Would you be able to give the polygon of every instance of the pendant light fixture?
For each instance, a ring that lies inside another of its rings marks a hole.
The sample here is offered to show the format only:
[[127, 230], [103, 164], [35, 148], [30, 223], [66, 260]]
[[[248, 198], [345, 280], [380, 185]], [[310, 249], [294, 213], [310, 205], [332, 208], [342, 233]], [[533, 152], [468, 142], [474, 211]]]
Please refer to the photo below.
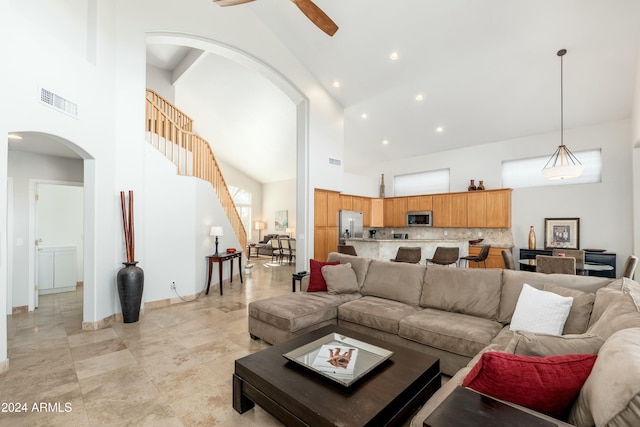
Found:
[[564, 105], [563, 100], [563, 56], [567, 53], [566, 49], [561, 49], [556, 54], [560, 57], [561, 67], [561, 80], [560, 84], [561, 100], [561, 143], [546, 164], [542, 170], [545, 179], [550, 180], [560, 180], [576, 178], [582, 174], [584, 167], [571, 151], [564, 145], [564, 140], [563, 129], [564, 125], [563, 114]]

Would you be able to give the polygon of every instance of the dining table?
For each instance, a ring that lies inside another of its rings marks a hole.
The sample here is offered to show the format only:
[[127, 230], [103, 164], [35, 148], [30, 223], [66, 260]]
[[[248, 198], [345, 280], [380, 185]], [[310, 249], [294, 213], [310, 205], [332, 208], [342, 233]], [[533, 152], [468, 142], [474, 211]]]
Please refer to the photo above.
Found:
[[[581, 275], [589, 275], [590, 272], [613, 271], [614, 267], [606, 264], [590, 263], [584, 262], [586, 263], [576, 263], [576, 274]], [[535, 271], [537, 265], [535, 258], [531, 259], [518, 259], [519, 264], [530, 267]]]

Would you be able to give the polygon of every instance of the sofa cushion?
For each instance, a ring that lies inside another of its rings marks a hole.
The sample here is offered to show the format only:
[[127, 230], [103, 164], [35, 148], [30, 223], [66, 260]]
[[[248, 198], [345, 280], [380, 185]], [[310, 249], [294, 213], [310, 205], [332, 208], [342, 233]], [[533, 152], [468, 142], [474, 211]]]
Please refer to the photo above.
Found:
[[596, 355], [573, 355], [551, 356], [543, 358], [517, 355], [499, 352], [486, 352], [465, 378], [462, 385], [493, 397], [520, 405], [560, 419], [566, 419], [573, 403], [590, 373], [597, 357]]
[[618, 297], [613, 300], [606, 308], [598, 320], [586, 331], [591, 334], [595, 334], [600, 336], [606, 340], [613, 334], [618, 331], [627, 328], [640, 327], [640, 313], [631, 295], [626, 293], [620, 293]]
[[511, 322], [510, 329], [516, 331], [525, 331], [557, 335], [561, 335], [567, 318], [569, 314], [573, 301], [573, 297], [564, 297], [554, 293], [536, 289], [524, 283]]
[[612, 282], [608, 285], [600, 289], [596, 292], [596, 297], [590, 318], [589, 327], [599, 320], [599, 319], [610, 304], [618, 299], [622, 298], [624, 300], [631, 298], [637, 307], [640, 300], [640, 284], [633, 280], [626, 278], [621, 278]]
[[409, 315], [417, 312], [421, 310], [419, 307], [392, 300], [369, 296], [365, 296], [361, 298], [341, 305], [338, 309], [338, 319], [390, 333], [398, 334], [399, 324], [400, 320]]
[[358, 285], [355, 273], [352, 269], [350, 263], [345, 264], [331, 265], [323, 266], [321, 270], [327, 286], [327, 293], [332, 294], [352, 293], [358, 291]]
[[431, 347], [468, 357], [472, 357], [488, 345], [495, 336], [499, 333], [503, 326], [498, 322], [478, 317], [432, 309], [424, 309], [421, 311], [407, 316], [401, 320], [398, 334], [402, 337]]
[[562, 334], [582, 334], [587, 330], [591, 313], [595, 299], [595, 293], [586, 293], [579, 290], [566, 288], [549, 283], [544, 285], [543, 290], [551, 292], [566, 297], [573, 297], [573, 302], [571, 308], [563, 329]]
[[363, 285], [369, 266], [372, 260], [368, 258], [343, 254], [336, 252], [331, 252], [328, 256], [327, 261], [338, 261], [343, 264], [347, 262], [351, 264], [351, 267], [354, 271], [356, 275], [357, 281], [359, 288]]
[[504, 352], [527, 356], [535, 356], [544, 357], [554, 355], [579, 354], [597, 354], [604, 341], [602, 338], [596, 335], [584, 334], [576, 335], [574, 334], [559, 336], [543, 334], [537, 334], [529, 332], [514, 332], [514, 336], [506, 348]]
[[413, 305], [418, 306], [420, 299], [426, 267], [417, 264], [401, 263], [379, 261], [374, 260], [370, 263], [362, 289], [361, 294], [393, 300]]
[[249, 305], [249, 316], [283, 330], [294, 332], [324, 321], [337, 318], [337, 305], [362, 297], [357, 293], [351, 294], [329, 295], [325, 292], [309, 293], [300, 292], [253, 301]]
[[422, 307], [460, 313], [496, 320], [499, 306], [502, 284], [502, 269], [461, 269], [433, 266], [429, 265], [425, 277], [425, 285], [419, 302]]
[[619, 331], [612, 335], [603, 345], [598, 354], [598, 358], [573, 407], [568, 421], [578, 426], [640, 426], [640, 328], [632, 328]]
[[543, 289], [544, 285], [548, 283], [552, 283], [556, 285], [572, 289], [577, 289], [588, 293], [595, 292], [600, 288], [605, 286], [612, 282], [612, 279], [592, 276], [584, 276], [561, 274], [546, 274], [515, 270], [503, 270], [503, 284], [498, 319], [501, 323], [506, 324], [510, 323], [519, 296], [524, 282], [537, 289]]
[[325, 265], [336, 265], [340, 263], [339, 261], [329, 262], [323, 262], [311, 259], [310, 262], [310, 278], [309, 283], [307, 288], [307, 292], [318, 292], [327, 291], [327, 286], [321, 270]]

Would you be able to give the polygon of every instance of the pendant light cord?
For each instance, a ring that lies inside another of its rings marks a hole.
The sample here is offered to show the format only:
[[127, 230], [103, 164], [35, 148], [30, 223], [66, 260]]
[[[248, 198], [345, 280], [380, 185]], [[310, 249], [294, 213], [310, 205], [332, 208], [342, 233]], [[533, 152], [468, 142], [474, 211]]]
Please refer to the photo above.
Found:
[[558, 54], [556, 55], [560, 56], [561, 62], [561, 85], [560, 83], [561, 95], [561, 146], [564, 146], [564, 140], [563, 136], [564, 124], [563, 113], [564, 109], [563, 96], [563, 56], [567, 53], [566, 49], [562, 49], [556, 53]]

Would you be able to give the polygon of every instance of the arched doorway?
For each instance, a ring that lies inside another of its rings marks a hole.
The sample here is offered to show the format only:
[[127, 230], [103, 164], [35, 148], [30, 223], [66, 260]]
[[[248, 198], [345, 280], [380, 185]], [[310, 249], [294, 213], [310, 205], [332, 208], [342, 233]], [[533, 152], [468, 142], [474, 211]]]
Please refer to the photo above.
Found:
[[296, 179], [296, 227], [298, 231], [298, 259], [303, 264], [311, 250], [307, 237], [309, 233], [309, 181], [307, 163], [308, 165], [308, 113], [309, 107], [307, 98], [283, 75], [258, 59], [240, 50], [213, 40], [193, 35], [157, 32], [147, 33], [147, 45], [163, 45], [184, 46], [221, 56], [256, 71], [266, 78], [293, 102], [295, 109], [295, 143], [296, 155], [295, 159]]

